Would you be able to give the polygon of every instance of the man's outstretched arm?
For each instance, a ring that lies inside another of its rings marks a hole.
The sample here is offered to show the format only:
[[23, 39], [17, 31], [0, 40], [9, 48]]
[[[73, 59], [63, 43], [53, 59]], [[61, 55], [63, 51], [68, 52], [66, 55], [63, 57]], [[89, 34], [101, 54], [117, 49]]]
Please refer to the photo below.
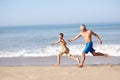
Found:
[[92, 33], [98, 40], [99, 44], [102, 44], [102, 41], [98, 35], [99, 34], [94, 33], [93, 31]]
[[81, 37], [81, 33], [80, 33], [74, 37], [70, 40], [66, 40], [69, 42], [73, 41]]

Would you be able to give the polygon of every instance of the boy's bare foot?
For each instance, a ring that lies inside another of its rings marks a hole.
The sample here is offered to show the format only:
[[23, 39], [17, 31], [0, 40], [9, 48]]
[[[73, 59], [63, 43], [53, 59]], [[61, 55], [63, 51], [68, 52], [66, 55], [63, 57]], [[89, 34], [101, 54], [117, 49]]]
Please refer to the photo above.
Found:
[[74, 65], [77, 66], [79, 66], [79, 64]]
[[76, 59], [76, 60], [78, 63], [79, 65], [80, 62], [79, 58]]
[[61, 65], [57, 63], [55, 64], [53, 65], [55, 66], [59, 66]]

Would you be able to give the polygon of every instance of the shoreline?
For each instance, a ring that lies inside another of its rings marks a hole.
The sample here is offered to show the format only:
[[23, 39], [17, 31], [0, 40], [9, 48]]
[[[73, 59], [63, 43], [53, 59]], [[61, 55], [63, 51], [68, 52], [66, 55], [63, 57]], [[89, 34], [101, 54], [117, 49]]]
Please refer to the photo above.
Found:
[[[48, 57], [1, 57], [0, 60], [0, 66], [53, 66], [56, 62], [57, 64], [57, 56], [52, 56]], [[101, 65], [120, 65], [120, 55], [119, 57], [117, 56], [112, 56], [105, 58], [107, 57], [100, 57], [96, 56], [98, 57], [92, 56], [87, 56], [86, 58], [85, 65], [88, 66], [92, 66], [96, 65], [94, 66]], [[65, 56], [62, 56], [61, 59], [61, 66], [74, 66], [78, 63], [76, 61], [69, 59]], [[80, 61], [81, 60], [81, 56], [76, 55], [78, 56], [75, 57], [79, 57]]]

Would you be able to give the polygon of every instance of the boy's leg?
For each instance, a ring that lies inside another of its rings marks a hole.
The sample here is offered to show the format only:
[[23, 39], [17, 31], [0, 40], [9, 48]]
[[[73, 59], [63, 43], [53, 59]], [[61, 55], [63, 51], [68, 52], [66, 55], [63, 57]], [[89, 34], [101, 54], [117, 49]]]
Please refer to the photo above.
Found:
[[60, 65], [60, 62], [61, 56], [62, 55], [58, 54], [58, 65]]
[[60, 65], [60, 61], [62, 53], [59, 53], [57, 57], [57, 63], [54, 65], [59, 66]]
[[84, 51], [82, 54], [82, 60], [80, 64], [80, 65], [77, 66], [79, 67], [83, 67], [84, 63], [86, 57]]
[[79, 58], [75, 57], [70, 54], [67, 54], [67, 57], [71, 59], [76, 60], [78, 63], [79, 65], [80, 61]]

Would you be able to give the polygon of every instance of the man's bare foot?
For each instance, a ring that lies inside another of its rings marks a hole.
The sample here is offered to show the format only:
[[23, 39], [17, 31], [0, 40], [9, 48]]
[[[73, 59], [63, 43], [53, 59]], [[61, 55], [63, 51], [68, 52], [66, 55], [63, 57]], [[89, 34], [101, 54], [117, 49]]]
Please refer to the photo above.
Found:
[[108, 54], [104, 54], [104, 57], [109, 57], [109, 55]]
[[84, 66], [81, 64], [77, 66], [80, 68], [82, 68]]
[[61, 65], [57, 63], [55, 64], [53, 65], [55, 66], [59, 66]]

